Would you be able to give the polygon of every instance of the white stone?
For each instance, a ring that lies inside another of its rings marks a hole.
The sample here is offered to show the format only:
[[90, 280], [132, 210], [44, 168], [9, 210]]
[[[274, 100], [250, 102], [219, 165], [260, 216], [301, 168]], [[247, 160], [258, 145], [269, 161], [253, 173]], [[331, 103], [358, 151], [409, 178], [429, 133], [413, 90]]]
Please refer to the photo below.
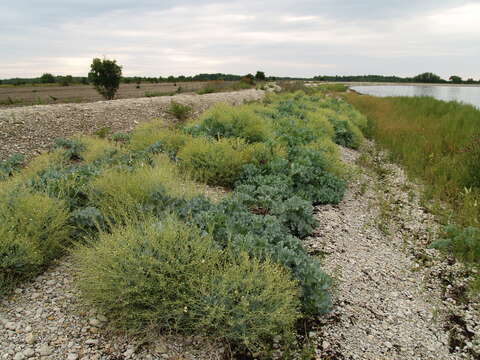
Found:
[[35, 354], [34, 350], [30, 348], [27, 348], [27, 349], [23, 351], [23, 355], [28, 358], [33, 357]]
[[52, 350], [51, 349], [47, 344], [43, 344], [39, 349], [39, 351], [40, 355], [45, 356], [51, 355], [52, 354]]
[[25, 342], [30, 345], [34, 344], [36, 339], [34, 334], [32, 333], [28, 333], [30, 334], [27, 334], [25, 338]]

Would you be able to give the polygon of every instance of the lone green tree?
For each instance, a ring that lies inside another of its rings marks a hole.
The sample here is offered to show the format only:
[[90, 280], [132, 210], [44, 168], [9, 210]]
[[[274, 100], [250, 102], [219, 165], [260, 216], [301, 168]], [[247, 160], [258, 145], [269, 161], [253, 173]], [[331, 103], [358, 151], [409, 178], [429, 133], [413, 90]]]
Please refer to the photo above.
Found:
[[451, 75], [453, 76], [450, 76], [449, 80], [453, 83], [459, 84], [463, 82], [462, 78], [461, 77], [456, 75]]
[[96, 89], [105, 99], [109, 100], [113, 99], [119, 87], [122, 73], [122, 67], [117, 64], [115, 60], [104, 59], [94, 58], [91, 66], [91, 70], [88, 75], [89, 81], [94, 85]]
[[256, 80], [259, 81], [265, 81], [266, 79], [265, 73], [262, 71], [257, 71], [255, 77]]
[[44, 73], [40, 78], [40, 82], [45, 84], [50, 83], [55, 83], [56, 78], [55, 80], [55, 76], [49, 73]]
[[413, 78], [413, 79], [415, 82], [424, 83], [437, 83], [446, 82], [441, 77], [436, 74], [430, 72], [426, 72], [418, 75]]

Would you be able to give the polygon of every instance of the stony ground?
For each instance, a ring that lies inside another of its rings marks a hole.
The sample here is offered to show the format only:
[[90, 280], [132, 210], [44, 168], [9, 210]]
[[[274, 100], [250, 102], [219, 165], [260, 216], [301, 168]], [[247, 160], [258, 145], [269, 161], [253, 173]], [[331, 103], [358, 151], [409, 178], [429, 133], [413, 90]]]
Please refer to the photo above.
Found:
[[[372, 144], [368, 144], [362, 154], [351, 150], [342, 149], [344, 161], [353, 165], [353, 179], [343, 201], [337, 206], [321, 206], [317, 208], [320, 225], [317, 231], [318, 235], [306, 242], [312, 254], [323, 254], [325, 270], [336, 279], [334, 292], [335, 310], [319, 322], [316, 337], [318, 359], [361, 359], [369, 360], [392, 359], [480, 359], [480, 322], [478, 302], [458, 295], [465, 290], [467, 274], [462, 266], [446, 259], [434, 250], [426, 249], [439, 229], [432, 215], [425, 212], [420, 202], [418, 187], [408, 182], [403, 172], [396, 166], [387, 164], [385, 158], [376, 152]], [[361, 163], [364, 167], [359, 167], [354, 163]]]
[[[326, 317], [320, 318], [309, 332], [318, 359], [344, 360], [423, 359], [480, 359], [480, 326], [478, 301], [466, 298], [465, 291], [468, 273], [464, 267], [426, 247], [439, 230], [434, 218], [424, 210], [418, 195], [418, 187], [408, 182], [402, 171], [396, 166], [388, 165], [382, 155], [375, 151], [371, 143], [360, 153], [342, 148], [343, 159], [352, 166], [352, 181], [344, 199], [338, 206], [320, 206], [316, 209], [320, 225], [315, 236], [305, 242], [312, 256], [322, 256], [325, 270], [336, 279], [333, 293], [335, 304], [334, 311]], [[153, 334], [146, 340], [112, 332], [105, 316], [85, 307], [80, 301], [74, 286], [74, 272], [70, 261], [67, 257], [31, 283], [18, 287], [12, 295], [0, 301], [0, 359], [7, 359], [187, 359], [227, 359], [228, 349], [219, 344], [209, 343], [200, 338], [190, 337], [186, 338]]]
[[251, 89], [242, 91], [194, 95], [181, 94], [173, 96], [126, 99], [77, 104], [39, 105], [4, 109], [0, 109], [0, 161], [15, 153], [21, 153], [30, 157], [48, 149], [51, 145], [53, 140], [58, 137], [68, 137], [78, 134], [89, 134], [106, 127], [110, 128], [111, 132], [126, 131], [130, 130], [141, 121], [149, 121], [155, 118], [170, 118], [166, 111], [172, 100], [193, 107], [193, 117], [216, 103], [223, 102], [236, 105], [248, 101], [260, 100], [263, 96], [265, 91]]

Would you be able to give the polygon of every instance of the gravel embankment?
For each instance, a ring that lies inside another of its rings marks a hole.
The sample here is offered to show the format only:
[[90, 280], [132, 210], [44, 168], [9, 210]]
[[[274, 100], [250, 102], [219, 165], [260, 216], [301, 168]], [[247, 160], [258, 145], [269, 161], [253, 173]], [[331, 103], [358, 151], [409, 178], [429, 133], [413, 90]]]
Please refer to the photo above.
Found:
[[[335, 310], [319, 322], [316, 336], [318, 359], [376, 360], [381, 359], [423, 360], [480, 359], [480, 321], [478, 301], [458, 296], [460, 289], [465, 289], [466, 281], [463, 266], [442, 256], [436, 251], [426, 248], [438, 229], [433, 216], [425, 211], [420, 205], [418, 188], [409, 182], [401, 169], [395, 165], [387, 164], [385, 158], [376, 157], [375, 152], [367, 149], [363, 152], [369, 159], [368, 172], [354, 164], [357, 174], [351, 183], [343, 201], [337, 206], [321, 206], [317, 207], [319, 224], [317, 236], [308, 240], [307, 245], [312, 253], [325, 254], [324, 269], [335, 278], [334, 300]], [[342, 148], [342, 154], [345, 162], [353, 164], [361, 153]], [[375, 173], [372, 168], [382, 169]]]
[[0, 109], [0, 161], [13, 154], [20, 153], [30, 157], [48, 149], [56, 137], [67, 137], [77, 134], [90, 134], [104, 127], [110, 127], [112, 132], [123, 131], [129, 131], [140, 122], [168, 116], [166, 112], [171, 101], [174, 101], [192, 106], [194, 112], [193, 116], [202, 112], [215, 103], [222, 102], [236, 105], [247, 101], [260, 100], [264, 95], [264, 91], [252, 89], [242, 91], [195, 95], [180, 94], [171, 97], [167, 96], [159, 97], [127, 99], [76, 104], [41, 105], [4, 109]]

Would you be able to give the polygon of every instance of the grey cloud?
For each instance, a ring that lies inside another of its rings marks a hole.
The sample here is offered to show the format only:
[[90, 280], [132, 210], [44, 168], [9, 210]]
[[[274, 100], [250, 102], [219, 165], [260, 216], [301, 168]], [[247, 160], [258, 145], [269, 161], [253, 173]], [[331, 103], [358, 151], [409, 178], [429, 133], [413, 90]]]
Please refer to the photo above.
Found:
[[62, 1], [46, 0], [42, 1], [20, 1], [0, 6], [0, 78], [15, 76], [35, 76], [44, 71], [71, 73], [75, 75], [85, 74], [92, 57], [104, 55], [117, 58], [124, 66], [125, 74], [142, 75], [191, 74], [201, 72], [215, 72], [246, 73], [261, 68], [271, 74], [299, 76], [310, 76], [318, 74], [351, 74], [376, 73], [410, 75], [426, 70], [435, 71], [446, 77], [452, 72], [464, 71], [464, 76], [480, 77], [479, 70], [473, 60], [479, 56], [478, 42], [480, 30], [475, 23], [472, 28], [454, 29], [436, 24], [431, 17], [436, 14], [450, 15], [449, 9], [473, 3], [460, 0], [425, 0], [408, 3], [400, 0], [385, 0], [261, 1], [150, 1], [142, 0], [134, 1]]

